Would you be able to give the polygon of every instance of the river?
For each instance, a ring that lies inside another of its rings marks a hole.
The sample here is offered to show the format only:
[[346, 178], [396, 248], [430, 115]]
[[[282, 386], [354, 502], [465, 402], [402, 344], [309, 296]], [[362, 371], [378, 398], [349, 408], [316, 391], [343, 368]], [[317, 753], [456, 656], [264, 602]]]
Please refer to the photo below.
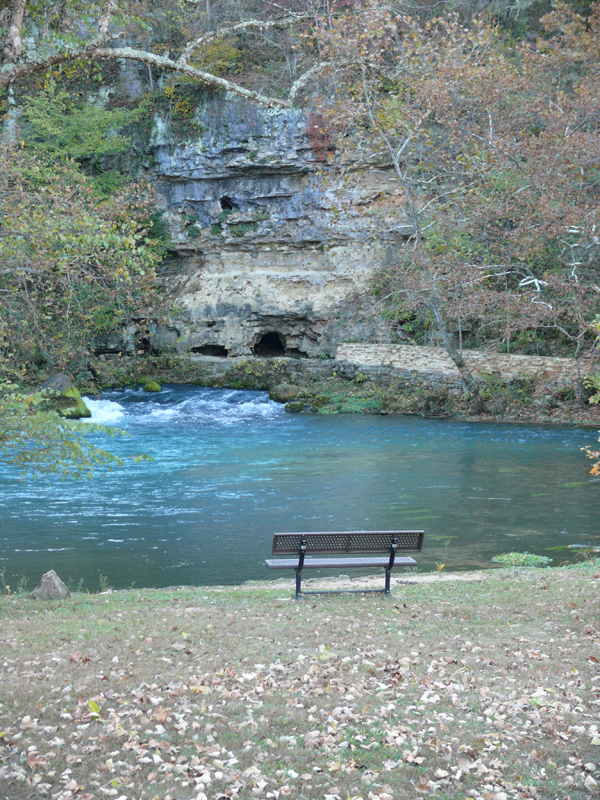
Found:
[[[596, 432], [571, 428], [364, 415], [289, 414], [260, 392], [169, 386], [157, 395], [139, 389], [115, 390], [88, 402], [95, 421], [118, 426], [130, 433], [132, 438], [95, 438], [127, 459], [125, 465], [87, 482], [24, 480], [11, 468], [1, 469], [0, 569], [13, 589], [25, 578], [32, 589], [44, 571], [53, 568], [69, 585], [96, 591], [101, 583], [117, 588], [239, 583], [246, 580], [282, 577], [264, 568], [274, 531], [425, 529], [424, 551], [417, 558], [420, 570], [460, 570], [489, 567], [493, 555], [509, 551], [526, 551], [553, 557], [555, 565], [576, 559], [582, 549], [599, 546], [600, 480], [592, 478], [580, 446], [595, 442]], [[127, 456], [146, 452], [154, 461], [136, 463]]]

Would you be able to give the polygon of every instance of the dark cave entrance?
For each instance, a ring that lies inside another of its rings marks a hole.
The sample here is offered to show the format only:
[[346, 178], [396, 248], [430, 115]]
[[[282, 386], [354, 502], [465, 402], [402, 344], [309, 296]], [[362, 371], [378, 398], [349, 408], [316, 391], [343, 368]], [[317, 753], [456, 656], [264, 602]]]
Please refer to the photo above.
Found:
[[220, 357], [224, 358], [228, 357], [228, 351], [224, 346], [216, 344], [206, 344], [200, 346], [192, 347], [190, 350], [191, 353], [207, 356]]
[[239, 210], [239, 207], [231, 197], [227, 196], [223, 196], [220, 200], [220, 204], [223, 211], [235, 211]]
[[286, 355], [286, 349], [278, 333], [272, 331], [264, 334], [253, 348], [253, 355], [261, 357], [277, 357]]

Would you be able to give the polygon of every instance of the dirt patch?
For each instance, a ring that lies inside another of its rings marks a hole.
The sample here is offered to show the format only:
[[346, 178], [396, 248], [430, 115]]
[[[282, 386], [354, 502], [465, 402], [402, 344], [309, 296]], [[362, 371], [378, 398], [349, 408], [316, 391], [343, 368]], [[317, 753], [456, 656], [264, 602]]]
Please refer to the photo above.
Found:
[[[382, 590], [384, 581], [382, 575], [378, 575], [354, 577], [343, 575], [333, 577], [303, 578], [302, 587], [308, 591], [366, 591], [370, 590], [377, 591]], [[448, 573], [442, 572], [415, 574], [408, 576], [391, 576], [391, 589], [393, 594], [394, 587], [406, 585], [435, 584], [433, 583], [484, 581], [490, 573], [489, 571]], [[264, 590], [270, 587], [284, 590], [289, 589], [294, 590], [294, 581], [293, 572], [290, 571], [291, 577], [281, 578], [271, 582], [267, 581], [263, 582], [253, 581], [243, 584], [241, 588], [253, 591], [259, 588]]]

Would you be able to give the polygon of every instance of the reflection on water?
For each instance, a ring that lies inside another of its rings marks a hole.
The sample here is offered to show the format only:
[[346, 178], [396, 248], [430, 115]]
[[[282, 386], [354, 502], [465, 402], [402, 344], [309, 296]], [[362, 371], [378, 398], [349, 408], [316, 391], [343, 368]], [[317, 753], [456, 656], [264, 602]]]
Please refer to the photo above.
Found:
[[116, 425], [130, 432], [133, 438], [112, 440], [107, 445], [121, 455], [146, 452], [154, 462], [132, 463], [86, 483], [20, 481], [17, 474], [5, 468], [0, 473], [4, 500], [0, 514], [0, 563], [11, 586], [24, 574], [33, 586], [43, 572], [53, 567], [64, 578], [96, 590], [99, 572], [115, 587], [229, 583], [280, 576], [263, 567], [274, 531], [421, 528], [426, 531], [424, 551], [418, 558], [420, 568], [430, 570], [443, 562], [448, 570], [489, 566], [491, 556], [514, 549], [553, 556], [556, 563], [575, 558], [581, 548], [598, 545], [597, 521], [600, 481], [587, 476], [589, 465], [578, 448], [594, 439], [594, 433], [573, 429], [366, 416], [293, 415], [268, 400], [265, 393], [169, 386], [162, 394], [150, 396], [142, 390], [118, 390], [89, 402], [94, 421]]

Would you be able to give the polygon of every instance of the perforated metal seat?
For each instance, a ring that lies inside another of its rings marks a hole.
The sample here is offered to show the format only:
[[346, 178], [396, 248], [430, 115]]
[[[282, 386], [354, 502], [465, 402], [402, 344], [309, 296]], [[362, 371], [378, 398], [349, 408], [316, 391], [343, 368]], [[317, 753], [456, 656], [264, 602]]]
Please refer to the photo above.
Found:
[[[389, 557], [367, 557], [363, 558], [305, 558], [302, 569], [319, 568], [354, 567], [373, 567], [382, 566], [387, 567], [389, 562]], [[298, 565], [298, 558], [291, 559], [266, 559], [265, 563], [269, 569], [297, 569]], [[405, 566], [414, 565], [417, 563], [413, 558], [407, 557], [400, 557], [394, 559], [394, 565], [401, 565]]]

